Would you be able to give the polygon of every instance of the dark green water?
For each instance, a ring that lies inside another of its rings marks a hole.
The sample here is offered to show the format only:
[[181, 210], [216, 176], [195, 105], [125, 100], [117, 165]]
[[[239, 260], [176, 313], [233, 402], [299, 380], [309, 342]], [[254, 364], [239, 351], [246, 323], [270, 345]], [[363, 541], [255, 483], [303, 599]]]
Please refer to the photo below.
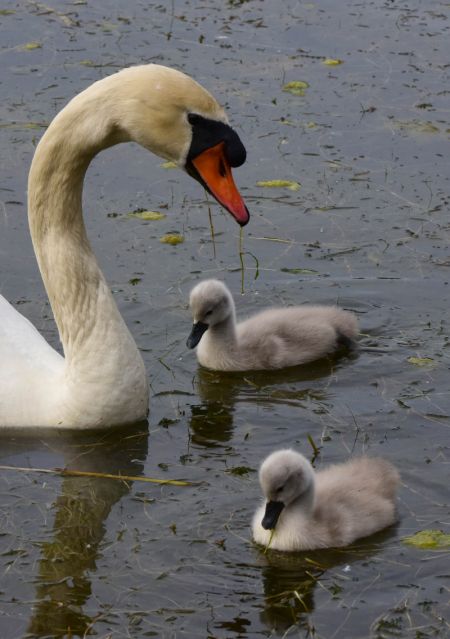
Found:
[[[3, 639], [28, 637], [179, 638], [313, 637], [335, 639], [448, 637], [449, 552], [415, 549], [402, 544], [403, 537], [425, 528], [449, 530], [449, 283], [450, 278], [449, 163], [449, 5], [445, 2], [355, 1], [283, 2], [260, 0], [220, 2], [33, 2], [6, 0], [0, 7], [0, 292], [21, 309], [56, 347], [58, 340], [32, 251], [26, 220], [26, 178], [35, 145], [46, 125], [69, 98], [95, 80], [128, 65], [155, 61], [182, 69], [202, 83], [223, 103], [248, 149], [248, 162], [234, 174], [253, 216], [244, 234], [245, 294], [241, 296], [238, 226], [214, 204], [212, 208], [216, 238], [214, 254], [204, 196], [199, 186], [182, 173], [161, 168], [161, 161], [133, 145], [112, 149], [94, 160], [85, 186], [85, 213], [91, 240], [123, 314], [145, 357], [152, 392], [149, 424], [131, 431], [100, 436], [2, 435], [0, 464], [39, 468], [61, 467], [202, 482], [192, 487], [160, 487], [153, 484], [0, 470], [0, 634]], [[402, 475], [398, 525], [348, 549], [295, 555], [264, 554], [250, 542], [249, 522], [260, 497], [256, 471], [261, 460], [276, 447], [294, 446], [312, 456], [308, 433], [321, 448], [315, 467], [347, 459], [352, 452], [382, 455], [397, 464]], [[202, 276], [221, 276], [235, 293], [240, 316], [272, 304], [337, 303], [358, 313], [363, 334], [358, 355], [274, 374], [222, 375], [198, 370], [194, 354], [184, 348], [191, 321], [186, 306], [188, 291]], [[168, 212], [166, 220], [146, 223], [125, 215], [138, 207]], [[299, 181], [300, 191], [261, 188], [255, 182], [276, 179]], [[302, 97], [282, 91], [282, 85], [297, 79], [310, 84]], [[185, 243], [171, 248], [158, 240], [170, 230], [184, 233]], [[432, 358], [425, 368], [411, 363], [410, 358]], [[337, 67], [322, 64], [326, 57], [343, 60]]]

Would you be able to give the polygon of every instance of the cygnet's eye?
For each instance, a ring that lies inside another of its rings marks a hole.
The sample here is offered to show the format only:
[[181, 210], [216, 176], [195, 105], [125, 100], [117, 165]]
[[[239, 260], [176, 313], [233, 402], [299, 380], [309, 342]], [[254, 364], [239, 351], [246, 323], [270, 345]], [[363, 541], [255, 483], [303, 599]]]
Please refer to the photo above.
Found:
[[281, 493], [284, 487], [284, 485], [281, 485], [283, 486], [279, 486], [276, 490], [276, 493]]
[[211, 316], [211, 315], [213, 311], [211, 310], [210, 310], [205, 313], [205, 317]]

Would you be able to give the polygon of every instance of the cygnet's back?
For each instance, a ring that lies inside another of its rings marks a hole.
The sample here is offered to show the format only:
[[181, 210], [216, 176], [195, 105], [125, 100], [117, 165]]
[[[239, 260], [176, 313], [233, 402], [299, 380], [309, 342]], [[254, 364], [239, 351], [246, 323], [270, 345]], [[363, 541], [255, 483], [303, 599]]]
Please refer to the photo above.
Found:
[[357, 319], [354, 314], [334, 306], [305, 306], [269, 309], [261, 312], [236, 325], [234, 303], [231, 294], [225, 285], [217, 280], [206, 280], [197, 285], [191, 292], [190, 304], [194, 320], [193, 330], [188, 340], [188, 346], [193, 347], [198, 344], [197, 355], [201, 364], [209, 368], [220, 370], [278, 369], [301, 364], [321, 358], [333, 352], [341, 345], [350, 346], [357, 335], [358, 329]]
[[[334, 465], [315, 473], [307, 460], [301, 454], [291, 450], [275, 452], [265, 460], [260, 471], [260, 481], [266, 500], [256, 511], [253, 520], [253, 534], [255, 541], [273, 549], [289, 551], [345, 546], [360, 538], [368, 536], [394, 523], [396, 519], [396, 494], [399, 483], [399, 473], [391, 463], [379, 458], [360, 457], [338, 465]], [[270, 542], [272, 527], [274, 532]]]

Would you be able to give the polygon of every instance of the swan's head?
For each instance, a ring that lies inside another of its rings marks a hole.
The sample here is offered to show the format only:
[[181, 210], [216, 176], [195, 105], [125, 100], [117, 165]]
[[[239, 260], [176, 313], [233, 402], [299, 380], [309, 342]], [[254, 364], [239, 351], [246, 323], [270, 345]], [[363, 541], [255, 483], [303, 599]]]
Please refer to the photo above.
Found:
[[188, 338], [187, 345], [190, 348], [195, 348], [206, 330], [210, 327], [220, 323], [224, 321], [234, 314], [234, 304], [232, 296], [230, 292], [223, 282], [214, 279], [210, 279], [201, 282], [192, 289], [190, 296], [189, 303], [193, 318], [193, 325], [191, 333]]
[[102, 81], [110, 84], [112, 102], [116, 117], [115, 124], [119, 137], [137, 142], [154, 153], [177, 164], [203, 185], [235, 218], [241, 226], [249, 221], [249, 213], [233, 180], [231, 168], [241, 166], [246, 160], [246, 151], [238, 135], [229, 125], [224, 110], [204, 88], [185, 74], [167, 67], [150, 64], [126, 69]]
[[314, 471], [308, 460], [301, 454], [293, 450], [286, 449], [274, 452], [265, 459], [260, 468], [259, 479], [262, 490], [267, 503], [264, 516], [261, 524], [264, 529], [274, 529], [284, 507], [300, 499], [306, 508], [311, 507], [314, 494]]

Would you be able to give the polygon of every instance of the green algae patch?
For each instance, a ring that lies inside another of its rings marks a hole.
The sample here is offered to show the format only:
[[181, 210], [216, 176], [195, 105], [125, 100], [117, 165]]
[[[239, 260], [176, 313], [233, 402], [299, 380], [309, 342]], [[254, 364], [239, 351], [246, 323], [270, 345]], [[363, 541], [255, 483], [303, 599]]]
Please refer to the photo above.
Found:
[[299, 183], [295, 181], [287, 180], [276, 179], [276, 180], [259, 181], [255, 183], [258, 186], [268, 188], [287, 188], [293, 191], [297, 191], [302, 187]]
[[450, 547], [450, 534], [446, 534], [439, 530], [423, 530], [418, 532], [411, 536], [403, 538], [402, 543], [422, 549], [441, 549]]
[[304, 81], [291, 81], [282, 86], [282, 91], [290, 93], [297, 96], [304, 96], [306, 91], [309, 87], [308, 83]]
[[322, 63], [323, 64], [327, 66], [337, 66], [344, 63], [343, 62], [343, 61], [339, 59], [327, 58], [323, 60]]
[[407, 357], [407, 361], [412, 364], [419, 367], [427, 367], [434, 366], [435, 362], [432, 358], [428, 357], [416, 357], [412, 356], [408, 358]]
[[167, 216], [165, 215], [167, 214], [156, 211], [142, 210], [136, 210], [136, 211], [128, 213], [126, 217], [136, 218], [147, 221], [155, 221], [163, 219]]
[[30, 42], [25, 44], [20, 47], [21, 50], [26, 51], [31, 51], [37, 49], [42, 48], [42, 44], [39, 42], [33, 41], [35, 42]]
[[176, 245], [184, 242], [184, 236], [180, 234], [176, 233], [170, 233], [162, 236], [159, 241], [162, 243], [173, 245]]

